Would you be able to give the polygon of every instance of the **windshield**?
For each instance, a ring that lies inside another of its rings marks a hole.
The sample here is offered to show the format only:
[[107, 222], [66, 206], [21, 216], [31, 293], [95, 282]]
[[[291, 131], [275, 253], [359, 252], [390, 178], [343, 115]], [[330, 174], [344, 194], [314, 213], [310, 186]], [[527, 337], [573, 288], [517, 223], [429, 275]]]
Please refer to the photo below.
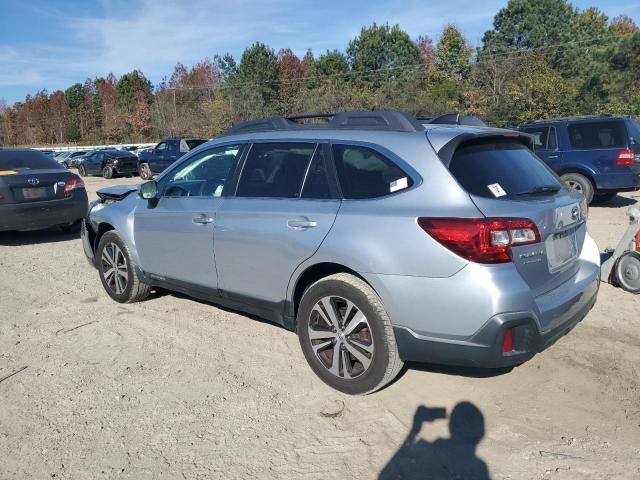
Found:
[[527, 148], [521, 144], [503, 143], [492, 143], [459, 148], [454, 155], [450, 165], [450, 171], [467, 192], [481, 197], [503, 199], [516, 199], [527, 193], [534, 194], [552, 194], [559, 190], [562, 185], [554, 174]]
[[13, 170], [20, 170], [29, 169], [33, 170], [46, 169], [53, 169], [57, 170], [64, 169], [54, 158], [34, 150], [0, 150], [0, 171]]

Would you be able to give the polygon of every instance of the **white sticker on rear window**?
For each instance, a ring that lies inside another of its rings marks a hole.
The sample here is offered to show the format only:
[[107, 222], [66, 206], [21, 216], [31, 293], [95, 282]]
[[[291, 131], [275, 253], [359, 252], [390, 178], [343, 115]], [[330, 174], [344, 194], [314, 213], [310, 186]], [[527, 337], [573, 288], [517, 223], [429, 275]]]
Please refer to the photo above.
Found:
[[487, 186], [488, 188], [491, 192], [496, 198], [501, 197], [506, 195], [506, 193], [499, 183], [495, 183]]
[[393, 192], [404, 189], [408, 187], [408, 179], [405, 177], [403, 177], [390, 183], [390, 192]]

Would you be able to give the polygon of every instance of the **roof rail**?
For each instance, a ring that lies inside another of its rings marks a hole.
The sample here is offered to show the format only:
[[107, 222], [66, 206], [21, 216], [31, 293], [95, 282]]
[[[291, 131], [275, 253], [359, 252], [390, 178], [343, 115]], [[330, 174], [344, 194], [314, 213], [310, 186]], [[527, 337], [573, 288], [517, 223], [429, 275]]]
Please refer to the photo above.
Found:
[[[324, 113], [284, 117], [270, 117], [238, 123], [225, 132], [221, 136], [270, 131], [295, 130], [341, 129], [356, 130], [373, 130], [407, 132], [419, 132], [424, 131], [423, 125], [407, 112], [382, 110], [378, 111], [364, 111]], [[316, 119], [329, 119], [323, 123], [303, 123], [298, 120]]]
[[539, 119], [533, 120], [523, 123], [523, 125], [541, 123], [560, 121], [586, 120], [593, 119], [616, 118], [632, 118], [628, 115], [601, 114], [591, 114], [589, 115], [578, 115], [559, 117], [554, 117], [546, 119]]

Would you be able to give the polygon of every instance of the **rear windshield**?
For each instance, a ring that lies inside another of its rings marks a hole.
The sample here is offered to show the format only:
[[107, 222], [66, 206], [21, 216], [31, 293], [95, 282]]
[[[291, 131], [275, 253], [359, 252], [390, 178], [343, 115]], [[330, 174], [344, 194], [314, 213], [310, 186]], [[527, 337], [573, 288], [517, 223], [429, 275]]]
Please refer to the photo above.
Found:
[[191, 150], [200, 145], [206, 142], [206, 140], [196, 139], [189, 139], [191, 140], [186, 140], [187, 145], [189, 149], [190, 150]]
[[521, 144], [505, 143], [490, 143], [459, 148], [454, 155], [450, 164], [450, 171], [457, 180], [468, 193], [482, 197], [504, 199], [515, 199], [540, 187], [562, 187], [556, 176], [527, 148]]
[[136, 157], [135, 154], [125, 150], [120, 150], [116, 151], [106, 151], [105, 154], [112, 158], [125, 158]]
[[0, 171], [7, 170], [19, 170], [28, 169], [32, 170], [43, 169], [53, 169], [57, 170], [64, 169], [54, 158], [34, 150], [0, 150]]
[[598, 121], [594, 122], [579, 122], [568, 125], [568, 131], [571, 144], [574, 148], [583, 149], [622, 148], [627, 146], [627, 132], [623, 121]]

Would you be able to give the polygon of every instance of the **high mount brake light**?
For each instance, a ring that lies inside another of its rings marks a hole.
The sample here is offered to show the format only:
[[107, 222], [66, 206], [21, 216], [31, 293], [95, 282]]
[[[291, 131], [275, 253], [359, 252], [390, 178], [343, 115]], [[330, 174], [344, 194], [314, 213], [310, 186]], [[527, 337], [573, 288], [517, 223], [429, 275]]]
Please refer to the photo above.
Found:
[[539, 243], [541, 239], [537, 226], [530, 219], [514, 218], [454, 218], [420, 217], [417, 221], [419, 226], [434, 239], [453, 252], [472, 262], [490, 264], [506, 263], [512, 261], [511, 247]]
[[67, 181], [66, 182], [64, 188], [64, 195], [66, 196], [70, 195], [72, 191], [80, 189], [85, 189], [85, 185], [83, 181], [77, 178], [74, 178]]

